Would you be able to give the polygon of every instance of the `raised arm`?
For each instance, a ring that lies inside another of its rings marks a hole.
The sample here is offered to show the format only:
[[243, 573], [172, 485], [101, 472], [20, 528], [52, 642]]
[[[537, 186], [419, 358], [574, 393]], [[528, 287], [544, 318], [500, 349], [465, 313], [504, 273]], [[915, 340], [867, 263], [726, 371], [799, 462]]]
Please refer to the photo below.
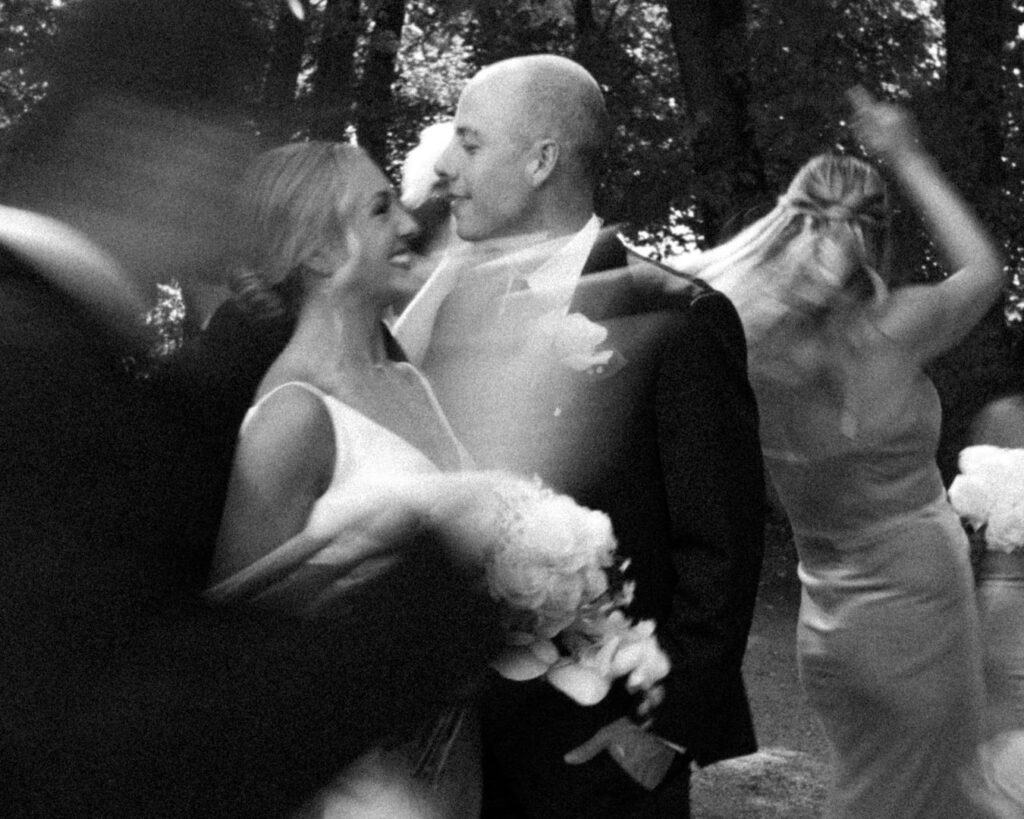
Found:
[[917, 211], [944, 259], [954, 272], [938, 285], [902, 288], [894, 293], [883, 320], [884, 330], [903, 345], [917, 352], [921, 360], [928, 360], [956, 343], [977, 323], [997, 298], [1005, 282], [1003, 259], [994, 240], [969, 206], [920, 144], [911, 118], [903, 109], [877, 100], [862, 87], [855, 87], [847, 93], [854, 110], [853, 130], [865, 146], [884, 161]]

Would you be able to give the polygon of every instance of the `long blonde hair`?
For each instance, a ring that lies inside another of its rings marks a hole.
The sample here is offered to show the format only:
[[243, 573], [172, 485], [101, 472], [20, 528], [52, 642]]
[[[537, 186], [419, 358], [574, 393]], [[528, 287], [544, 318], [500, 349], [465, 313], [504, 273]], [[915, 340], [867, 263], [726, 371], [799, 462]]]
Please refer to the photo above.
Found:
[[846, 396], [848, 379], [868, 352], [874, 333], [873, 307], [886, 299], [891, 265], [890, 209], [886, 184], [876, 168], [863, 160], [847, 155], [826, 154], [814, 157], [800, 169], [772, 211], [717, 248], [677, 259], [674, 267], [704, 279], [731, 299], [743, 324], [748, 344], [748, 360], [752, 379], [793, 385], [812, 381], [832, 396]]
[[850, 155], [824, 154], [813, 157], [800, 169], [773, 209], [728, 241], [706, 252], [681, 257], [672, 262], [675, 268], [702, 278], [727, 294], [756, 282], [782, 300], [787, 298], [787, 291], [799, 283], [805, 286], [820, 282], [821, 293], [802, 295], [810, 299], [843, 293], [859, 300], [883, 297], [891, 271], [890, 209], [886, 183], [873, 165]]
[[311, 141], [285, 145], [263, 153], [250, 167], [238, 191], [235, 208], [233, 254], [230, 275], [231, 286], [239, 303], [250, 312], [263, 317], [273, 317], [293, 311], [300, 296], [301, 273], [319, 252], [343, 238], [345, 217], [349, 213], [354, 196], [350, 183], [350, 170], [358, 163], [367, 159], [365, 152], [353, 144]]

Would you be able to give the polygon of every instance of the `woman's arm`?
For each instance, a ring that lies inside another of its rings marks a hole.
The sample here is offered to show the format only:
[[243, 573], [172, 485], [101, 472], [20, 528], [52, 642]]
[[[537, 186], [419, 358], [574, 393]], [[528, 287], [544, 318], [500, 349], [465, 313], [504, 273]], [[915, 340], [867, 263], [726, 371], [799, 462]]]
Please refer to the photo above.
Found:
[[1003, 259], [994, 240], [956, 189], [942, 173], [934, 159], [920, 146], [911, 118], [899, 107], [877, 101], [864, 88], [858, 87], [847, 92], [854, 109], [853, 128], [858, 138], [889, 167], [925, 224], [930, 236], [954, 273], [937, 285], [904, 288], [895, 292], [883, 320], [883, 329], [902, 344], [917, 352], [922, 360], [928, 360], [956, 343], [979, 321], [998, 296], [1005, 282]]
[[304, 529], [313, 505], [328, 487], [333, 476], [336, 448], [331, 419], [321, 399], [310, 391], [297, 387], [280, 390], [263, 403], [239, 439], [213, 563], [213, 581], [224, 579], [280, 546]]

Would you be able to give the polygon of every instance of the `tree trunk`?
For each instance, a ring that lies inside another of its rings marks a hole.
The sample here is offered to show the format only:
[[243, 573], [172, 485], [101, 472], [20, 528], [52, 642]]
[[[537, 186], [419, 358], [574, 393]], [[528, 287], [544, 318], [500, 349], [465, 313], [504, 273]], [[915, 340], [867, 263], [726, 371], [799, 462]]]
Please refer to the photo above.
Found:
[[[945, 113], [944, 124], [947, 133], [938, 142], [941, 163], [986, 224], [999, 233], [1000, 215], [1014, 205], [1007, 202], [1005, 170], [1002, 158], [1006, 146], [1004, 66], [1007, 45], [1017, 34], [1010, 0], [945, 0], [944, 12], [946, 57]], [[1011, 337], [1007, 329], [1001, 300], [959, 345], [934, 364], [932, 374], [943, 398], [944, 412], [938, 460], [947, 477], [955, 474], [957, 453], [968, 442], [965, 436], [971, 419], [994, 394], [999, 372], [1006, 370]], [[1003, 240], [1016, 237], [996, 236]]]
[[358, 121], [357, 132], [359, 144], [383, 167], [387, 167], [388, 150], [387, 135], [394, 116], [394, 100], [392, 86], [396, 77], [396, 63], [405, 18], [406, 0], [382, 0], [374, 16], [374, 26], [370, 39], [368, 53], [364, 67], [358, 106]]
[[289, 140], [295, 127], [296, 117], [295, 103], [298, 80], [302, 65], [306, 29], [304, 23], [298, 19], [286, 4], [282, 2], [275, 27], [268, 69], [264, 82], [262, 99], [263, 107], [263, 128], [265, 132], [282, 140]]
[[615, 75], [621, 68], [621, 47], [610, 35], [610, 29], [616, 18], [619, 2], [610, 3], [604, 20], [600, 20], [594, 9], [593, 0], [573, 0], [573, 18], [576, 37], [574, 47], [575, 60], [582, 65], [605, 87], [614, 87], [616, 80], [622, 78]]
[[323, 12], [323, 28], [316, 54], [316, 67], [313, 77], [310, 101], [309, 133], [313, 138], [343, 141], [350, 125], [354, 80], [354, 57], [361, 21], [359, 0], [328, 0]]
[[945, 0], [946, 92], [949, 109], [949, 125], [958, 131], [956, 143], [957, 162], [949, 168], [955, 169], [958, 184], [985, 210], [984, 201], [996, 196], [1003, 186], [1004, 176], [1002, 157], [1005, 145], [1003, 118], [1005, 109], [1004, 68], [1006, 45], [1016, 34], [1010, 0]]
[[667, 5], [673, 43], [675, 47], [684, 101], [695, 132], [692, 147], [695, 167], [701, 170], [702, 178], [697, 186], [696, 203], [704, 246], [710, 246], [725, 238], [734, 226], [729, 223], [737, 215], [745, 212], [764, 195], [766, 184], [763, 159], [756, 145], [754, 130], [747, 111], [749, 89], [745, 61], [740, 58], [746, 36], [746, 10], [742, 0], [668, 0]]
[[582, 65], [587, 66], [596, 49], [599, 32], [597, 22], [594, 15], [592, 0], [574, 0], [573, 4], [576, 34], [576, 53], [577, 59]]

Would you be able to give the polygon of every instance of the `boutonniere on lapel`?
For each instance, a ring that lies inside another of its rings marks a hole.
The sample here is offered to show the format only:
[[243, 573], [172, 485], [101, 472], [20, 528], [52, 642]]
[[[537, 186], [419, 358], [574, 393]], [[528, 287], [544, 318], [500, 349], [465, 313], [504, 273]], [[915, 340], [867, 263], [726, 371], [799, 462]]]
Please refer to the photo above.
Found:
[[583, 375], [590, 380], [609, 377], [623, 367], [627, 360], [616, 350], [602, 347], [608, 336], [608, 329], [588, 319], [580, 313], [565, 313], [554, 311], [540, 317], [534, 325], [528, 345], [528, 352], [537, 358], [555, 362], [559, 366]]

